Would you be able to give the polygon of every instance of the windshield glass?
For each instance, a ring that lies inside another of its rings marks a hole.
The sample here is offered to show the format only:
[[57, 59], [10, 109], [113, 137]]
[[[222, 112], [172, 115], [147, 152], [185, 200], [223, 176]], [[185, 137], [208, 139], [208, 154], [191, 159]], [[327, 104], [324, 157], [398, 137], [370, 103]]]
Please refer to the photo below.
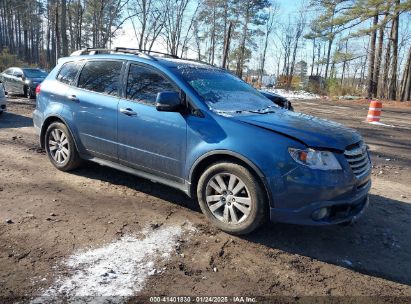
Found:
[[227, 112], [250, 111], [260, 111], [275, 106], [272, 102], [251, 86], [246, 83], [235, 76], [223, 70], [200, 68], [189, 66], [182, 66], [177, 68], [179, 74], [183, 77], [208, 105], [213, 110]]
[[47, 76], [47, 72], [44, 71], [39, 69], [23, 69], [25, 76], [29, 78], [45, 78]]

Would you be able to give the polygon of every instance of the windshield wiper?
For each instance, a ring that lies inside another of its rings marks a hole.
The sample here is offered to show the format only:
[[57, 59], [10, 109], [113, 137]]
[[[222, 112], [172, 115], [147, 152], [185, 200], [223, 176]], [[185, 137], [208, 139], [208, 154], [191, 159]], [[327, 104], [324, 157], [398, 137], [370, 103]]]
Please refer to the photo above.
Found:
[[[234, 110], [230, 111], [216, 110], [218, 112], [223, 113], [238, 114], [245, 113], [262, 114], [271, 114], [276, 112], [272, 110], [269, 110], [270, 108], [277, 107], [276, 105], [272, 105], [265, 108], [254, 110]], [[267, 111], [268, 110], [270, 111]]]
[[274, 113], [276, 112], [272, 110], [268, 110], [274, 107], [278, 107], [275, 105], [270, 105], [272, 106], [268, 106], [268, 107], [256, 110], [251, 110], [246, 112], [248, 112], [258, 114], [269, 114]]

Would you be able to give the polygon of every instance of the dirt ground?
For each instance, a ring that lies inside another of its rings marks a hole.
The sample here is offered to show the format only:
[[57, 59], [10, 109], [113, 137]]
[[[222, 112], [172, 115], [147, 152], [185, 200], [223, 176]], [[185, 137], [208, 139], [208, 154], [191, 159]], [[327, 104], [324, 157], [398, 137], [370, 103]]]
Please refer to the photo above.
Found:
[[[367, 112], [367, 105], [350, 101], [335, 102], [315, 100], [293, 102], [296, 111], [307, 113], [341, 122], [358, 130], [364, 137], [371, 149], [374, 167], [370, 206], [363, 216], [355, 225], [347, 227], [338, 226], [319, 228], [280, 224], [268, 224], [254, 234], [244, 237], [234, 237], [219, 231], [208, 224], [195, 202], [176, 190], [107, 168], [92, 164], [70, 173], [59, 172], [52, 166], [44, 152], [40, 149], [31, 118], [34, 102], [24, 98], [10, 96], [8, 112], [0, 116], [0, 301], [15, 301], [18, 296], [22, 302], [41, 295], [61, 277], [68, 276], [74, 270], [67, 267], [64, 261], [76, 252], [105, 245], [128, 235], [137, 235], [145, 229], [157, 230], [167, 227], [192, 225], [194, 232], [180, 235], [168, 258], [156, 260], [154, 269], [142, 284], [136, 296], [266, 296], [265, 301], [298, 301], [309, 296], [351, 296], [384, 297], [381, 302], [411, 302], [411, 107], [384, 107], [382, 122], [390, 126], [377, 126], [364, 123]], [[123, 300], [133, 302], [133, 297]]]

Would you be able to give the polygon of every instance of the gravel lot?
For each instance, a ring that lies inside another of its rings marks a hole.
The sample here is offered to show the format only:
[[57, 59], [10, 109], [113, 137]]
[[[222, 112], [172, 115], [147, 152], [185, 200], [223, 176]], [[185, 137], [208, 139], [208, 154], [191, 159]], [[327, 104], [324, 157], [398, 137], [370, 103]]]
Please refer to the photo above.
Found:
[[336, 120], [356, 129], [363, 135], [371, 148], [374, 167], [370, 207], [356, 225], [318, 228], [278, 224], [269, 224], [250, 236], [234, 238], [211, 227], [202, 215], [197, 204], [176, 190], [107, 168], [92, 164], [70, 173], [59, 172], [51, 165], [44, 151], [40, 149], [32, 124], [31, 113], [35, 105], [32, 100], [10, 96], [8, 112], [0, 116], [0, 297], [13, 301], [13, 297], [27, 297], [23, 301], [47, 299], [54, 296], [78, 296], [91, 295], [122, 296], [117, 302], [134, 301], [128, 296], [287, 296], [290, 301], [305, 296], [388, 296], [381, 301], [399, 302], [391, 297], [411, 296], [411, 107], [388, 106], [384, 108], [382, 122], [395, 127], [369, 125], [364, 122], [367, 112], [367, 104], [345, 101], [331, 102], [316, 100], [293, 102], [296, 111]]

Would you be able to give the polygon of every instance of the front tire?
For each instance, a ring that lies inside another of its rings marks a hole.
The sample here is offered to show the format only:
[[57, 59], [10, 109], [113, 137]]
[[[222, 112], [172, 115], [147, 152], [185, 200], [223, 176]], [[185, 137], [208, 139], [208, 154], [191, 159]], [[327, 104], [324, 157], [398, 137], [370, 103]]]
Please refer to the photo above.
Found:
[[220, 162], [209, 166], [202, 175], [199, 180], [197, 188], [197, 195], [199, 203], [203, 213], [215, 226], [228, 233], [238, 235], [250, 233], [262, 225], [266, 217], [267, 207], [266, 197], [259, 181], [248, 169], [236, 163]]
[[47, 129], [45, 136], [45, 145], [47, 154], [50, 160], [54, 166], [58, 169], [62, 171], [68, 171], [72, 170], [76, 168], [80, 165], [81, 161], [79, 156], [73, 139], [66, 125], [60, 122], [53, 122]]

